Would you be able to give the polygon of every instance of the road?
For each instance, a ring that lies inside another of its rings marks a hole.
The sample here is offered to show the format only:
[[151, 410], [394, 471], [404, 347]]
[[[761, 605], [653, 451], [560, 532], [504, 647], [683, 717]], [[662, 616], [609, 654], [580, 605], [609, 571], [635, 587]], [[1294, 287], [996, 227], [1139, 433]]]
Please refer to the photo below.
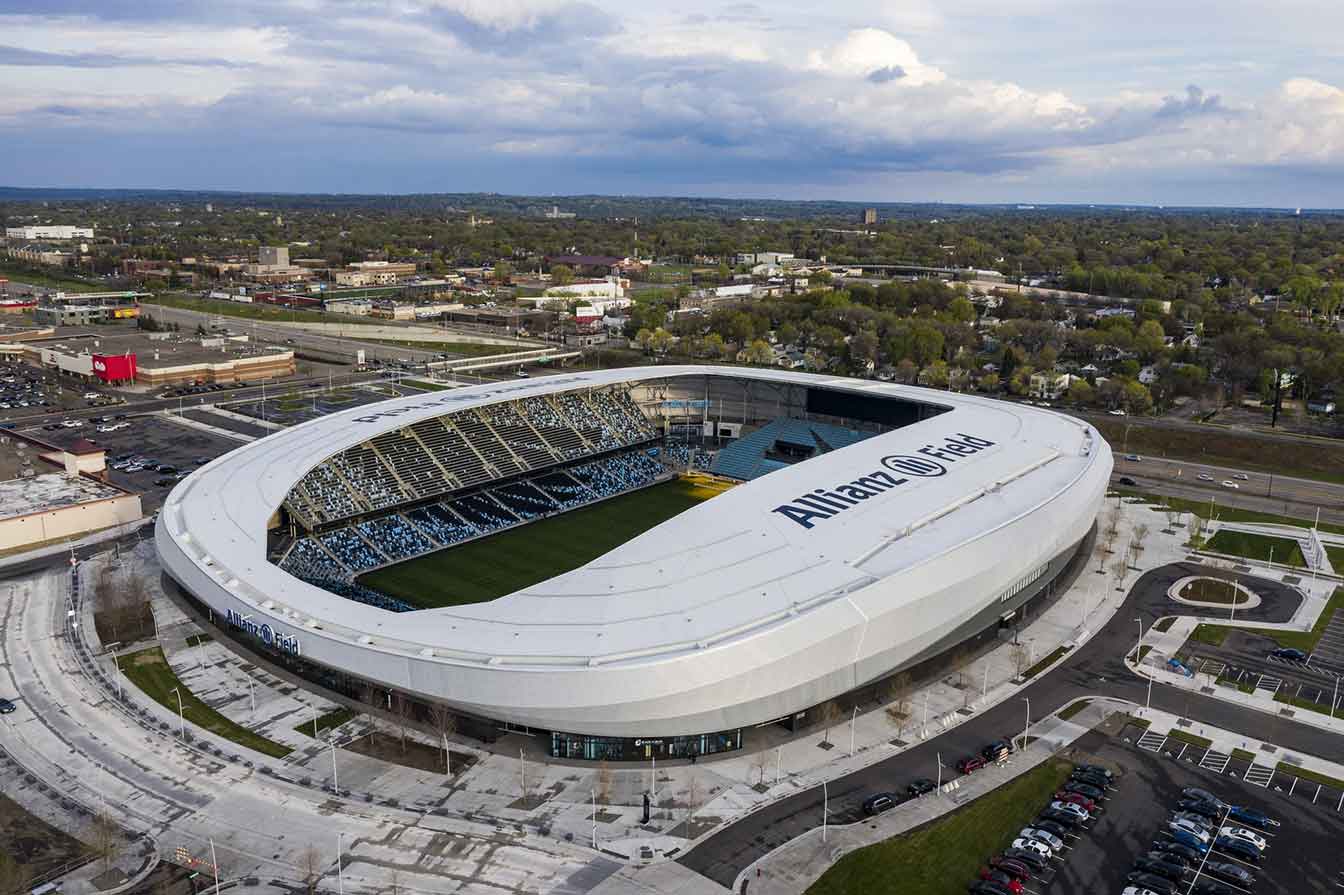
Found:
[[[1038, 719], [1077, 697], [1092, 695], [1109, 696], [1144, 704], [1147, 684], [1124, 664], [1123, 657], [1137, 640], [1139, 618], [1146, 627], [1162, 615], [1171, 614], [1173, 605], [1166, 595], [1167, 587], [1190, 572], [1183, 563], [1153, 569], [1140, 577], [1110, 621], [1060, 666], [1021, 691], [1020, 698], [1001, 703], [945, 733], [883, 761], [829, 782], [832, 823], [859, 819], [861, 799], [875, 791], [900, 789], [915, 777], [936, 778], [939, 758], [948, 767], [959, 757], [976, 753], [986, 743], [1021, 732], [1028, 714]], [[763, 807], [700, 843], [679, 859], [682, 864], [731, 889], [740, 871], [765, 854], [819, 824], [822, 810], [822, 791], [817, 787]], [[1152, 706], [1224, 730], [1252, 732], [1289, 749], [1322, 756], [1338, 755], [1340, 738], [1317, 728], [1161, 684], [1151, 686]], [[1094, 570], [1084, 569], [1081, 575], [1095, 575]]]

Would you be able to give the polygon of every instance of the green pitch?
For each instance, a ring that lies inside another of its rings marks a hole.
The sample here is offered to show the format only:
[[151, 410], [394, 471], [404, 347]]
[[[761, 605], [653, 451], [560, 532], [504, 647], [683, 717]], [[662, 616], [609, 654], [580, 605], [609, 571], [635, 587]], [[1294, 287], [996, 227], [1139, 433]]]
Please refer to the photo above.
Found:
[[579, 567], [645, 531], [724, 490], [724, 485], [706, 480], [678, 479], [444, 550], [396, 564], [360, 577], [358, 582], [421, 608], [433, 608], [489, 601]]

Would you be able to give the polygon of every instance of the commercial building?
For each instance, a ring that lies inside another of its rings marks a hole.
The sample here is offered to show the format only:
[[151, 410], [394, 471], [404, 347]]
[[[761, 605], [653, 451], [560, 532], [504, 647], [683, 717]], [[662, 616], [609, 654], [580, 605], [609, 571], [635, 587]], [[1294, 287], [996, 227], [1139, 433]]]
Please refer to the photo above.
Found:
[[66, 450], [14, 431], [0, 432], [0, 550], [9, 551], [62, 539], [75, 538], [90, 532], [135, 521], [142, 516], [139, 496], [106, 482], [104, 451], [83, 439]]
[[205, 337], [172, 333], [137, 333], [107, 335], [90, 333], [26, 342], [23, 347], [25, 357], [32, 362], [72, 375], [113, 384], [135, 383], [152, 386], [188, 383], [224, 383], [256, 381], [293, 375], [296, 369], [293, 350], [287, 347], [253, 344], [247, 335]]
[[275, 284], [305, 281], [313, 277], [313, 270], [290, 264], [288, 248], [283, 246], [261, 246], [258, 251], [258, 263], [242, 265], [242, 271], [245, 276], [259, 283]]
[[35, 225], [31, 226], [6, 227], [6, 239], [25, 241], [89, 239], [94, 238], [94, 230], [89, 228], [65, 225]]
[[[671, 366], [572, 373], [401, 398], [325, 416], [273, 434], [195, 472], [171, 492], [157, 523], [156, 544], [163, 567], [183, 594], [240, 638], [297, 673], [357, 696], [405, 697], [417, 712], [444, 705], [485, 730], [508, 729], [534, 735], [556, 756], [595, 761], [682, 757], [740, 748], [744, 729], [774, 722], [791, 725], [831, 700], [874, 695], [891, 676], [1014, 623], [1026, 605], [1081, 568], [1112, 469], [1111, 449], [1092, 426], [1075, 418], [971, 395], [765, 369]], [[714, 472], [743, 482], [646, 530], [592, 561], [485, 602], [418, 610], [352, 584], [355, 573], [439, 549], [449, 570], [454, 543], [525, 523], [527, 507], [545, 505], [548, 517], [619, 492], [633, 496], [685, 468], [676, 432], [740, 435], [714, 459]], [[281, 557], [270, 549], [278, 539], [291, 545]]]

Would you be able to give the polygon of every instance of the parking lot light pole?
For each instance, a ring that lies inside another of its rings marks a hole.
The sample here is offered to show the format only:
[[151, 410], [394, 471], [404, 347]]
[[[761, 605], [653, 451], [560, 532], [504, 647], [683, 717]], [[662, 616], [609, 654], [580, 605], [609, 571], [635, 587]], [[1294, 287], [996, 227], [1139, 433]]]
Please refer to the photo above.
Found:
[[852, 711], [851, 722], [851, 740], [849, 752], [851, 758], [853, 757], [855, 750], [855, 728], [857, 713], [857, 706], [854, 706]]
[[1028, 732], [1031, 721], [1030, 704], [1030, 699], [1027, 697], [1023, 697], [1023, 700], [1026, 704], [1026, 718], [1024, 726], [1022, 749], [1025, 750], [1027, 746]]
[[330, 743], [333, 771], [333, 794], [339, 797], [340, 791], [337, 771], [336, 752], [334, 739]]
[[338, 831], [338, 860], [337, 864], [338, 874], [338, 891], [339, 895], [343, 895], [343, 866], [342, 843], [343, 831]]
[[1332, 695], [1330, 716], [1332, 720], [1334, 719], [1337, 702], [1339, 683], [1340, 676], [1335, 674], [1335, 681]]
[[1143, 635], [1143, 621], [1141, 617], [1136, 617], [1135, 620], [1138, 624], [1139, 630], [1139, 634], [1138, 641], [1136, 645], [1136, 650], [1135, 665], [1138, 666], [1140, 662], [1139, 653], [1142, 645]]

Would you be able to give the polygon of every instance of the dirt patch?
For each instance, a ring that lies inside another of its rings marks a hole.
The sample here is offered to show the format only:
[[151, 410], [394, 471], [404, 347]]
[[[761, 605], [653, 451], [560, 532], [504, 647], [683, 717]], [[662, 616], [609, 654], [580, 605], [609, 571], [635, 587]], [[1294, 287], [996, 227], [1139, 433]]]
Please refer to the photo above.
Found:
[[[392, 763], [424, 771], [443, 774], [445, 770], [444, 754], [442, 749], [429, 746], [418, 741], [407, 738], [404, 744], [398, 734], [365, 734], [340, 748]], [[456, 776], [476, 762], [475, 755], [450, 750], [452, 774]]]
[[143, 640], [154, 639], [155, 627], [149, 601], [145, 601], [137, 607], [124, 607], [94, 612], [95, 629], [99, 639], [103, 644], [114, 643], [130, 644]]
[[1182, 599], [1224, 605], [1241, 605], [1249, 601], [1249, 597], [1245, 592], [1238, 589], [1233, 583], [1226, 580], [1214, 578], [1198, 578], [1183, 585], [1177, 595]]
[[82, 860], [88, 856], [85, 848], [80, 842], [28, 812], [19, 804], [0, 794], [0, 858], [14, 861], [22, 885], [16, 888], [26, 888], [27, 882], [72, 862]]

